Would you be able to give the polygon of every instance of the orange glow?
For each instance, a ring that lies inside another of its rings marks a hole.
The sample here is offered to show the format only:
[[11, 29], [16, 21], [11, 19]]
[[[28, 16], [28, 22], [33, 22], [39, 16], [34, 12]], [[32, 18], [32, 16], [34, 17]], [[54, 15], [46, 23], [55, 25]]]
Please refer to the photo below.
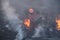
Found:
[[34, 11], [31, 7], [29, 10], [30, 13], [33, 13]]
[[60, 19], [56, 19], [57, 27], [56, 26], [57, 30], [60, 30]]
[[26, 27], [30, 27], [30, 19], [25, 19], [24, 21], [24, 25], [26, 25]]

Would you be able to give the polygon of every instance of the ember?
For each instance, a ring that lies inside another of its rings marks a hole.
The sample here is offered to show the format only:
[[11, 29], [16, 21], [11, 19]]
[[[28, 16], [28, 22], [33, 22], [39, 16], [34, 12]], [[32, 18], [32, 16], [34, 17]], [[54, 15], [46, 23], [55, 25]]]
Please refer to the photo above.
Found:
[[56, 19], [57, 27], [56, 26], [57, 30], [60, 30], [60, 19]]
[[25, 19], [24, 21], [24, 25], [27, 25], [25, 26], [29, 28], [30, 26], [30, 19]]

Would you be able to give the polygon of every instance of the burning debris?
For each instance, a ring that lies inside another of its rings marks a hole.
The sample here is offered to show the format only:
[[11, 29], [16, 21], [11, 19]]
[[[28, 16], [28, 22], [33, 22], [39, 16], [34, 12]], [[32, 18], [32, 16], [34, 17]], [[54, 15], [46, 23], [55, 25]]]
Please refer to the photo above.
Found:
[[57, 30], [60, 30], [60, 19], [58, 19], [57, 21], [56, 19], [57, 27], [56, 26]]
[[60, 30], [60, 15], [58, 15], [58, 18], [57, 16], [56, 21], [57, 25], [56, 26], [57, 30]]
[[24, 21], [24, 25], [29, 28], [30, 28], [30, 19], [25, 19]]

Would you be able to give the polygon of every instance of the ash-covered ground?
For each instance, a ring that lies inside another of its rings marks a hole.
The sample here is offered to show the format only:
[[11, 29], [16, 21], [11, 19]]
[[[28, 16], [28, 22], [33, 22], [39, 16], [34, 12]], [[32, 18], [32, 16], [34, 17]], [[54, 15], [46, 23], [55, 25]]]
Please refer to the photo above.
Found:
[[[56, 21], [55, 23], [56, 16], [57, 18], [60, 14], [60, 0], [0, 0], [1, 5], [0, 10], [0, 40], [60, 40], [60, 30], [57, 30], [56, 27]], [[24, 18], [25, 20], [25, 16], [27, 16], [28, 10], [29, 8], [33, 8], [37, 14], [33, 14], [32, 17], [34, 18], [33, 23], [30, 24], [34, 25], [30, 28], [32, 28], [31, 31], [25, 29], [23, 23]]]

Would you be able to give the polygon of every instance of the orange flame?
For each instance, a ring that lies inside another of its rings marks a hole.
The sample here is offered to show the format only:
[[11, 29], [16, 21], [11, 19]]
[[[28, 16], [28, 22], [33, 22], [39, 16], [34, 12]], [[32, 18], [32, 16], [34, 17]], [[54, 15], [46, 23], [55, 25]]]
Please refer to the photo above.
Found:
[[30, 19], [25, 19], [24, 21], [24, 25], [26, 25], [26, 27], [30, 27]]
[[60, 30], [60, 19], [56, 19], [57, 27], [56, 26], [57, 30]]

